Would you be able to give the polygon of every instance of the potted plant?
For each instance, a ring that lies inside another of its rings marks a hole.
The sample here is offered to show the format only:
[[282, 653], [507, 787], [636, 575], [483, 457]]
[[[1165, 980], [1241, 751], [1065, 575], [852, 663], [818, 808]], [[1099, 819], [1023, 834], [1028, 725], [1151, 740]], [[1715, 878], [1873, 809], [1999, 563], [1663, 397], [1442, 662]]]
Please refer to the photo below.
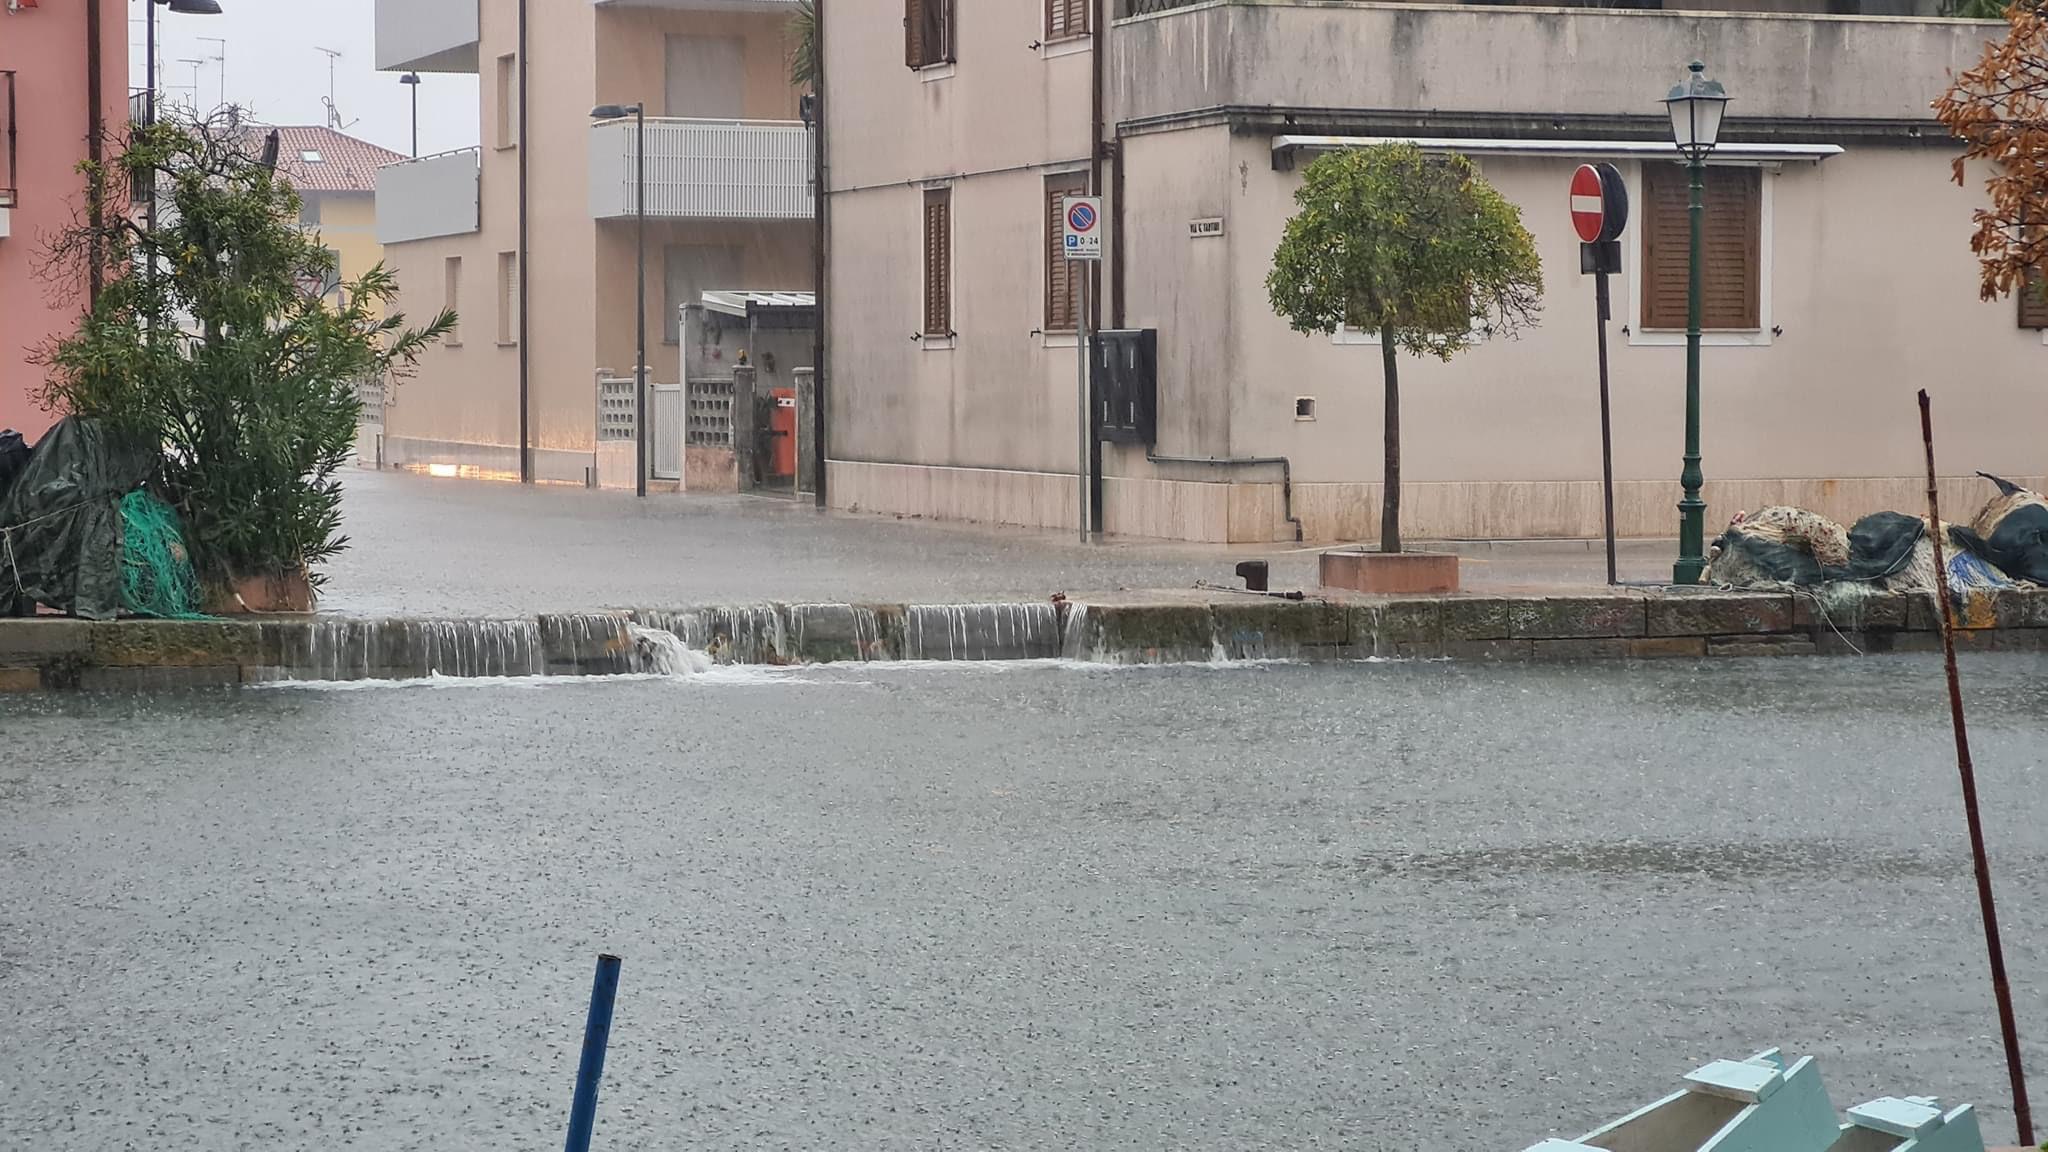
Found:
[[381, 264], [349, 283], [339, 281], [334, 255], [299, 225], [299, 196], [275, 171], [275, 137], [259, 139], [235, 117], [226, 115], [137, 127], [117, 162], [87, 170], [90, 205], [124, 202], [132, 186], [162, 200], [155, 227], [114, 212], [94, 211], [55, 240], [52, 258], [86, 265], [103, 286], [78, 328], [37, 357], [48, 371], [41, 398], [51, 408], [106, 422], [163, 448], [154, 488], [177, 510], [212, 611], [310, 610], [319, 577], [316, 566], [342, 549], [339, 472], [354, 451], [362, 383], [406, 375], [422, 351], [448, 333], [456, 316], [445, 310], [423, 328], [408, 328], [403, 313], [383, 314], [398, 292], [396, 280]]
[[1540, 260], [1518, 210], [1478, 175], [1470, 161], [1456, 154], [1430, 155], [1412, 143], [1392, 142], [1322, 155], [1308, 167], [1266, 283], [1273, 309], [1298, 332], [1333, 335], [1343, 326], [1378, 335], [1385, 401], [1383, 494], [1378, 553], [1355, 549], [1324, 553], [1322, 568], [1324, 585], [1371, 592], [1455, 591], [1458, 559], [1450, 554], [1404, 553], [1401, 532], [1401, 449], [1398, 362], [1400, 352], [1448, 359], [1490, 335], [1512, 335], [1535, 321], [1542, 291]]

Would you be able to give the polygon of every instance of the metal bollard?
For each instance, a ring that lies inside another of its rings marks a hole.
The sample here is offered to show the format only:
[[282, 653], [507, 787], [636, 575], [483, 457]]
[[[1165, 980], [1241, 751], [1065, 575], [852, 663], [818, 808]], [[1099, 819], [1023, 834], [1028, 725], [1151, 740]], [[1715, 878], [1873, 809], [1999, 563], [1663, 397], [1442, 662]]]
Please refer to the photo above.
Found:
[[617, 956], [602, 953], [598, 958], [565, 1148], [565, 1152], [588, 1152], [594, 1127], [599, 1085], [603, 1070], [621, 962]]

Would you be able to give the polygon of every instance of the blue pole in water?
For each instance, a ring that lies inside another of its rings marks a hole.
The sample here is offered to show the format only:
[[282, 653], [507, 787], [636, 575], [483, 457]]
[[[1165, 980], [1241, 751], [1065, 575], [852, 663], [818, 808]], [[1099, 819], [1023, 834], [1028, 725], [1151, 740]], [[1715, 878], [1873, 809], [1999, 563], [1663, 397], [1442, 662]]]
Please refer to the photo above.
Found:
[[621, 962], [617, 956], [603, 954], [598, 957], [584, 1041], [564, 1152], [588, 1152], [594, 1127], [599, 1085], [603, 1070]]

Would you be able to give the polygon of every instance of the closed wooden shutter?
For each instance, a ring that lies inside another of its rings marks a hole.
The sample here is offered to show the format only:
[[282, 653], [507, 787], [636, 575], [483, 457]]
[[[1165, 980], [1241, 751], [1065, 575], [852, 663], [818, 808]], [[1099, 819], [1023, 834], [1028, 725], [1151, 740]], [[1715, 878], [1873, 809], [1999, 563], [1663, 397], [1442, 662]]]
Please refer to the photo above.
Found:
[[905, 0], [906, 62], [910, 68], [921, 68], [950, 61], [952, 57], [951, 32], [953, 0]]
[[1090, 8], [1093, 0], [1046, 0], [1046, 40], [1053, 41], [1086, 35], [1091, 31], [1090, 20]]
[[2022, 286], [2016, 291], [2018, 327], [2029, 329], [2048, 329], [2048, 293], [2048, 284], [2044, 284], [2048, 279], [2039, 268], [2029, 271]]
[[927, 337], [946, 338], [952, 334], [950, 296], [951, 250], [950, 189], [926, 190], [924, 198], [924, 313], [923, 332]]
[[1087, 187], [1085, 174], [1076, 173], [1048, 177], [1045, 182], [1046, 198], [1046, 271], [1044, 321], [1043, 330], [1047, 332], [1077, 332], [1080, 288], [1086, 262], [1066, 259], [1064, 248], [1064, 199], [1069, 196], [1084, 195]]
[[[1702, 254], [1703, 279], [1702, 328], [1709, 330], [1755, 330], [1760, 327], [1761, 247], [1761, 171], [1747, 168], [1709, 167], [1705, 172]], [[1648, 163], [1644, 165], [1642, 325], [1645, 329], [1683, 330], [1687, 324], [1688, 263], [1690, 242], [1688, 173], [1680, 164]]]

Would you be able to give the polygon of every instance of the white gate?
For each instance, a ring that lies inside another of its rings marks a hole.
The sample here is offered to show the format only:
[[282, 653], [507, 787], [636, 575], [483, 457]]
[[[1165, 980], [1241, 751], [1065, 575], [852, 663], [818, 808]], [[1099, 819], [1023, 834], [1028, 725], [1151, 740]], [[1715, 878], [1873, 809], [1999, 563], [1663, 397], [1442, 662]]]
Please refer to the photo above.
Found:
[[684, 413], [683, 390], [682, 385], [650, 384], [650, 402], [653, 418], [650, 470], [653, 479], [681, 481], [683, 474], [684, 452]]

